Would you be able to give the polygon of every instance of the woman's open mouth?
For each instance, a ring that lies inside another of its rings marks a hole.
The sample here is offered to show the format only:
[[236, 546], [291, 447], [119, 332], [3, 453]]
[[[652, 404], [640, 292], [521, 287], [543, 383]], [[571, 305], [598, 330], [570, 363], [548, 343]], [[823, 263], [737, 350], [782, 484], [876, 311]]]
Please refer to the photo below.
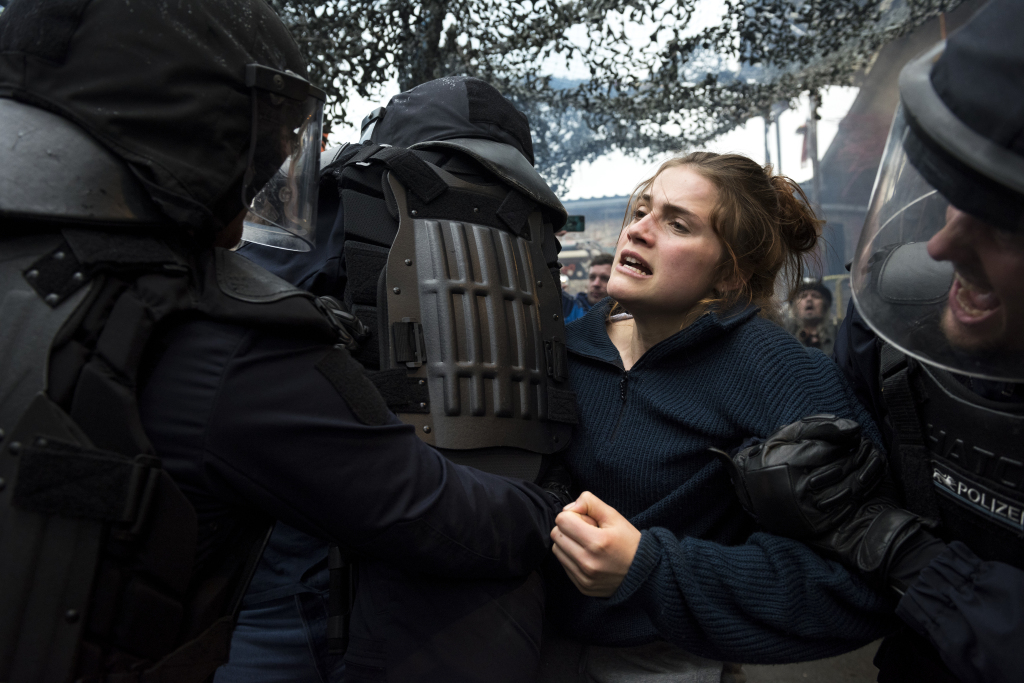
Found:
[[962, 277], [960, 273], [956, 272], [948, 297], [949, 308], [960, 323], [967, 325], [976, 325], [994, 315], [1001, 305], [1001, 301], [993, 292], [984, 290], [978, 286], [970, 283]]
[[650, 277], [653, 273], [651, 267], [642, 259], [634, 253], [630, 252], [623, 252], [620, 256], [619, 262], [617, 267], [620, 271], [631, 276], [643, 278]]

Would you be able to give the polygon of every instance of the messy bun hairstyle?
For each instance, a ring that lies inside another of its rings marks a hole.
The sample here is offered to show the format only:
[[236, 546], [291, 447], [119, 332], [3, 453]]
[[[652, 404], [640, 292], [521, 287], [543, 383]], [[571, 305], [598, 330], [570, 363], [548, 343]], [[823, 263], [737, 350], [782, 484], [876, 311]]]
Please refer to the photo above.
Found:
[[723, 312], [742, 302], [759, 306], [763, 317], [776, 319], [779, 308], [775, 293], [779, 271], [784, 271], [790, 295], [794, 294], [802, 278], [803, 256], [812, 253], [817, 245], [824, 221], [818, 219], [810, 208], [803, 190], [788, 177], [774, 174], [772, 165], [761, 166], [743, 155], [695, 152], [663, 162], [654, 176], [641, 183], [632, 193], [623, 226], [629, 224], [642, 197], [650, 194], [655, 179], [668, 168], [688, 166], [710, 182], [717, 190], [717, 201], [709, 217], [710, 226], [723, 245], [723, 256], [713, 276], [715, 282], [732, 279], [738, 274], [743, 286], [726, 292], [712, 291], [695, 309], [687, 319], [687, 325], [712, 306]]

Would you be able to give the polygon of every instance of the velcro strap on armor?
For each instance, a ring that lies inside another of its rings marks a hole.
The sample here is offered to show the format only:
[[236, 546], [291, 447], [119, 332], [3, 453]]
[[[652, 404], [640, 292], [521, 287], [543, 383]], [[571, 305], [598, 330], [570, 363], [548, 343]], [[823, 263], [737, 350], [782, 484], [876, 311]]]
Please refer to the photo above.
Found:
[[118, 454], [41, 437], [23, 448], [12, 500], [13, 505], [25, 510], [71, 518], [93, 519], [136, 526], [151, 502], [160, 472], [159, 458], [142, 455], [130, 460]]
[[509, 191], [497, 210], [496, 215], [511, 231], [518, 235], [522, 234], [524, 228], [531, 213], [538, 208], [538, 204], [524, 195], [513, 189]]
[[563, 382], [568, 378], [568, 363], [566, 347], [564, 343], [557, 338], [550, 341], [545, 342], [545, 349], [547, 364], [547, 373], [554, 381]]
[[367, 145], [349, 159], [346, 165], [380, 162], [395, 174], [406, 188], [410, 190], [425, 202], [431, 202], [447, 190], [448, 186], [434, 171], [430, 165], [411, 151], [405, 148], [375, 145]]
[[366, 374], [377, 389], [391, 411], [397, 413], [429, 413], [429, 390], [424, 380], [408, 376], [407, 370], [403, 368], [398, 368]]
[[[344, 227], [346, 240], [353, 239], [371, 243], [389, 249], [398, 230], [398, 223], [391, 215], [387, 208], [385, 201], [354, 190], [344, 189], [342, 193], [345, 222]], [[348, 261], [348, 250], [346, 246], [346, 261]]]
[[893, 426], [899, 436], [901, 445], [914, 446], [923, 446], [921, 427], [909, 381], [909, 365], [905, 355], [888, 344], [884, 344], [881, 351], [880, 360], [883, 393]]
[[548, 410], [548, 419], [557, 422], [574, 425], [578, 424], [578, 418], [576, 397], [574, 392], [570, 390], [558, 389], [548, 384], [547, 390]]
[[112, 265], [129, 265], [136, 268], [142, 266], [160, 266], [166, 264], [183, 264], [181, 260], [168, 245], [153, 237], [120, 233], [115, 235], [101, 231], [82, 229], [64, 229], [62, 233], [79, 261], [87, 265], [107, 264]]
[[916, 399], [911, 387], [911, 361], [900, 351], [886, 342], [882, 347], [880, 355], [880, 369], [883, 397], [897, 440], [889, 461], [895, 466], [897, 479], [901, 482], [906, 503], [910, 510], [925, 517], [938, 518], [939, 512], [932, 483], [932, 472], [924, 441], [923, 430], [916, 406]]
[[389, 250], [385, 248], [356, 241], [345, 241], [345, 261], [348, 280], [345, 293], [345, 303], [350, 306], [354, 305], [377, 306], [377, 286], [378, 280], [387, 263]]
[[342, 347], [335, 347], [320, 360], [315, 367], [329, 381], [346, 403], [356, 418], [364, 424], [374, 426], [385, 424], [389, 419], [388, 407], [372, 383], [365, 375], [362, 366]]

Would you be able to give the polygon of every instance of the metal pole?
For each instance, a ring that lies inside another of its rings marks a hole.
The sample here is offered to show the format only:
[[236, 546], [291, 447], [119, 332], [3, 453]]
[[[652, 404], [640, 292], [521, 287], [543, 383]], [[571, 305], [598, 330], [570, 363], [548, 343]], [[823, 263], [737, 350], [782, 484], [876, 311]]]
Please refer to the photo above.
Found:
[[770, 113], [766, 112], [763, 118], [764, 122], [764, 141], [765, 161], [765, 165], [771, 164], [771, 157], [769, 143]]
[[782, 111], [779, 111], [775, 118], [776, 146], [778, 159], [777, 172], [778, 174], [782, 174], [782, 159], [781, 136], [781, 117]]
[[821, 183], [817, 139], [817, 110], [820, 103], [816, 94], [812, 93], [810, 97], [810, 111], [808, 121], [808, 153], [811, 159], [812, 165], [812, 191], [811, 202], [816, 208], [820, 207], [821, 201]]

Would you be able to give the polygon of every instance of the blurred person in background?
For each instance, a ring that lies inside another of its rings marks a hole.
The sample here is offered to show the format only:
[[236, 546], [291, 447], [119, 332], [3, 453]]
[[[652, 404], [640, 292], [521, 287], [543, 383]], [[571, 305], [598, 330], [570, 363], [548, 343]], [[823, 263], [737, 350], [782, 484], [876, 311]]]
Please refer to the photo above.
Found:
[[835, 325], [830, 315], [832, 303], [832, 292], [819, 280], [805, 279], [801, 284], [795, 297], [791, 300], [789, 315], [786, 321], [786, 329], [806, 347], [819, 348], [826, 356], [832, 356], [835, 340]]
[[562, 300], [564, 322], [568, 323], [582, 317], [595, 305], [607, 296], [607, 286], [611, 273], [614, 256], [606, 253], [602, 253], [595, 256], [590, 263], [588, 273], [588, 283], [586, 291], [577, 293], [575, 297], [570, 296], [567, 292], [563, 291]]

